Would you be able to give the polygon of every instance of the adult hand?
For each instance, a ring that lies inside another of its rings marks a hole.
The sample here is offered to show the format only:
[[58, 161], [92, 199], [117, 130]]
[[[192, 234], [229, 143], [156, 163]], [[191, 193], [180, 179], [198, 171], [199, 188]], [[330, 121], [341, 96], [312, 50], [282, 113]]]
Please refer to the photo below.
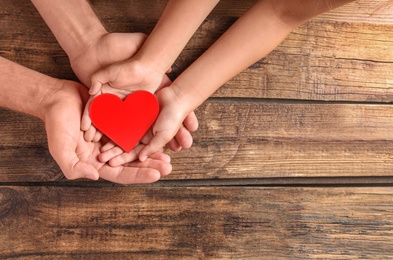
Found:
[[[84, 50], [79, 50], [78, 55], [73, 56], [70, 60], [71, 67], [81, 82], [86, 86], [91, 86], [91, 77], [93, 73], [114, 63], [125, 60], [133, 56], [138, 50], [141, 47], [147, 36], [142, 33], [105, 33], [94, 39]], [[101, 134], [92, 126], [89, 114], [89, 110], [90, 104], [94, 96], [88, 100], [82, 119], [81, 130], [86, 131], [85, 136], [86, 141], [97, 141], [101, 138]], [[118, 93], [122, 98], [129, 92], [124, 92], [122, 93]]]
[[145, 162], [133, 161], [138, 158], [135, 156], [130, 164], [122, 166], [113, 167], [99, 161], [98, 158], [102, 144], [101, 142], [86, 142], [80, 129], [80, 119], [83, 109], [83, 101], [88, 98], [87, 88], [75, 82], [69, 81], [58, 81], [62, 85], [58, 90], [53, 93], [47, 94], [42, 103], [45, 107], [45, 112], [44, 119], [47, 132], [49, 149], [52, 155], [60, 167], [64, 174], [68, 179], [87, 178], [95, 180], [100, 177], [109, 181], [123, 184], [140, 183], [151, 183], [170, 173], [171, 167], [169, 156], [160, 151], [151, 156]]
[[[77, 55], [70, 62], [75, 73], [83, 84], [90, 86], [91, 78], [104, 76], [107, 72], [114, 73], [113, 68], [125, 68], [120, 74], [125, 76], [120, 77], [122, 84], [126, 81], [133, 82], [133, 90], [140, 89], [145, 89], [153, 93], [157, 90], [169, 85], [171, 83], [168, 77], [163, 73], [150, 67], [151, 69], [146, 68], [137, 62], [132, 63], [130, 67], [123, 67], [122, 65], [126, 64], [128, 59], [134, 56], [146, 39], [146, 35], [141, 33], [106, 33], [99, 37]], [[101, 134], [97, 132], [91, 122], [88, 109], [93, 98], [102, 93], [113, 93], [123, 98], [132, 91], [129, 90], [114, 88], [108, 84], [104, 84], [98, 93], [91, 97], [86, 104], [81, 123], [81, 128], [85, 133], [85, 140], [90, 141], [97, 141], [101, 138]], [[187, 125], [183, 126], [180, 134], [168, 143], [168, 147], [173, 151], [178, 151], [183, 148], [188, 149], [192, 144], [192, 137], [190, 133], [194, 129], [187, 129]], [[192, 111], [188, 117], [194, 126], [198, 124], [196, 115]], [[114, 150], [112, 154], [119, 155], [123, 151], [119, 148]], [[126, 77], [125, 72], [133, 73]], [[133, 157], [129, 154], [128, 159]], [[150, 88], [147, 86], [155, 86]]]

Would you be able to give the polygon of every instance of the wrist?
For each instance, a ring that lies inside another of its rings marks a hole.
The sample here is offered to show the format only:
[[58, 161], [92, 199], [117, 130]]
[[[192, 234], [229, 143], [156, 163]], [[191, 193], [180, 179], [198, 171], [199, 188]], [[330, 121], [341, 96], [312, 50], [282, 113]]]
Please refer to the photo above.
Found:
[[70, 58], [72, 59], [83, 51], [86, 47], [90, 45], [92, 41], [101, 35], [106, 32], [106, 31], [87, 0], [71, 0], [63, 1], [41, 0], [31, 0], [48, 26], [51, 30], [61, 46]]
[[70, 34], [74, 34], [73, 38], [75, 39], [74, 44], [70, 44], [69, 47], [62, 46], [68, 57], [71, 63], [77, 60], [86, 53], [88, 49], [98, 43], [101, 38], [108, 34], [108, 31], [104, 28], [99, 26], [95, 27], [93, 26], [89, 29], [88, 25], [85, 29], [78, 32], [73, 32]]
[[49, 77], [45, 79], [45, 82], [38, 83], [36, 83], [40, 85], [36, 87], [41, 90], [39, 92], [41, 93], [37, 101], [37, 112], [38, 114], [36, 116], [45, 122], [48, 111], [51, 111], [51, 109], [55, 104], [59, 102], [59, 96], [62, 96], [60, 95], [56, 95], [63, 87], [66, 81], [67, 80], [56, 79], [58, 78], [51, 78]]
[[61, 88], [60, 80], [51, 77], [37, 72], [1, 57], [0, 58], [0, 71], [2, 71], [0, 77], [4, 83], [0, 85], [0, 106], [35, 116], [43, 120], [45, 115], [49, 98], [59, 89]]
[[160, 75], [162, 75], [166, 74], [173, 64], [159, 57], [155, 58], [154, 57], [154, 53], [149, 53], [145, 51], [142, 47], [134, 57], [134, 59], [139, 65], [144, 67], [147, 68], [152, 68], [153, 71]]
[[185, 88], [177, 82], [176, 81], [169, 87], [172, 93], [172, 103], [177, 105], [183, 112], [184, 110], [184, 115], [186, 116], [197, 108], [203, 101], [199, 103], [199, 98], [191, 93], [188, 89], [189, 88]]

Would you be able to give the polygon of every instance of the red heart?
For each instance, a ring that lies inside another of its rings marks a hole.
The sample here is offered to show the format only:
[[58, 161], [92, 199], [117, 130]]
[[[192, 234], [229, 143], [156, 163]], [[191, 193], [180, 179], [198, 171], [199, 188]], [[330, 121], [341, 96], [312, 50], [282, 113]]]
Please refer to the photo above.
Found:
[[118, 96], [111, 94], [104, 94], [100, 95], [93, 100], [90, 106], [90, 117], [94, 126], [98, 129], [126, 152], [130, 152], [151, 126], [157, 118], [159, 111], [159, 105], [154, 95], [146, 91], [135, 91], [126, 97], [124, 103]]

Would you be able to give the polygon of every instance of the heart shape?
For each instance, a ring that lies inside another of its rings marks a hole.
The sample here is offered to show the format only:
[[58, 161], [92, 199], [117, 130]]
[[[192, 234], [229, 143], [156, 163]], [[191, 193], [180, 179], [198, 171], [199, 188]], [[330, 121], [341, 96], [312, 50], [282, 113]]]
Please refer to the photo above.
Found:
[[91, 120], [94, 126], [98, 129], [126, 152], [130, 152], [151, 126], [157, 118], [159, 111], [159, 105], [154, 95], [149, 92], [140, 90], [129, 94], [123, 102], [118, 96], [111, 94], [101, 94], [93, 100], [89, 108]]

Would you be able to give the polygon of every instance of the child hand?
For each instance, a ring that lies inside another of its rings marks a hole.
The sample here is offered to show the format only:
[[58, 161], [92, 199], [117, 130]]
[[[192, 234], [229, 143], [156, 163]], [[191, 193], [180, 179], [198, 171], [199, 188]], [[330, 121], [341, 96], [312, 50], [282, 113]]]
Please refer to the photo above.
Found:
[[114, 91], [110, 93], [118, 94], [115, 92], [125, 90], [129, 93], [136, 90], [145, 90], [154, 93], [157, 91], [162, 84], [163, 80], [166, 76], [165, 74], [170, 72], [170, 70], [164, 71], [152, 62], [147, 64], [140, 61], [137, 57], [133, 57], [133, 58], [115, 63], [94, 73], [91, 78], [91, 86], [89, 91], [90, 95], [95, 95], [100, 92], [107, 93], [106, 91]]
[[160, 113], [152, 129], [152, 136], [147, 145], [143, 148], [139, 154], [139, 159], [143, 162], [149, 155], [158, 151], [167, 144], [171, 145], [170, 141], [174, 139], [180, 143], [188, 138], [189, 131], [194, 131], [199, 127], [195, 117], [190, 116], [190, 108], [189, 110], [190, 103], [185, 102], [184, 100], [180, 100], [174, 91], [172, 87], [165, 87], [156, 94], [161, 108]]
[[[111, 93], [116, 95], [123, 99], [134, 90], [138, 90], [138, 88], [134, 88], [133, 90], [113, 88], [107, 84], [101, 86], [99, 92], [91, 96], [88, 101], [85, 107], [81, 122], [81, 128], [85, 133], [84, 137], [86, 141], [99, 141], [102, 136], [102, 134], [98, 131], [96, 129], [92, 124], [89, 114], [90, 105], [93, 99], [99, 95], [105, 93]], [[165, 86], [170, 85], [171, 82], [168, 77], [164, 74], [157, 88], [160, 89]], [[155, 91], [157, 90], [149, 88], [148, 91]]]
[[[131, 162], [137, 159], [141, 150], [151, 141], [153, 137], [153, 131], [148, 131], [142, 139], [140, 144], [139, 144], [129, 153], [125, 153], [122, 149], [111, 142], [104, 145], [101, 149], [101, 153], [97, 159], [103, 163], [108, 163], [110, 166], [115, 167], [122, 165], [126, 163]], [[186, 118], [183, 122], [179, 129], [177, 133], [166, 145], [169, 149], [176, 152], [182, 149], [182, 148], [187, 149], [191, 147], [193, 140], [190, 132], [196, 131], [198, 127], [198, 122], [194, 112], [191, 112]], [[163, 145], [157, 150], [158, 154], [164, 152]], [[156, 153], [153, 153], [148, 157], [155, 156]]]
[[129, 60], [117, 62], [109, 66], [94, 73], [91, 78], [92, 85], [88, 93], [92, 96], [87, 104], [82, 119], [81, 126], [83, 131], [85, 131], [85, 137], [86, 141], [99, 140], [101, 136], [92, 125], [89, 115], [89, 108], [92, 100], [99, 95], [105, 93], [112, 93], [124, 99], [128, 94], [136, 90], [145, 90], [154, 93], [161, 88], [170, 84], [171, 83], [165, 72], [158, 71], [149, 65], [144, 66], [136, 59], [129, 59]]

